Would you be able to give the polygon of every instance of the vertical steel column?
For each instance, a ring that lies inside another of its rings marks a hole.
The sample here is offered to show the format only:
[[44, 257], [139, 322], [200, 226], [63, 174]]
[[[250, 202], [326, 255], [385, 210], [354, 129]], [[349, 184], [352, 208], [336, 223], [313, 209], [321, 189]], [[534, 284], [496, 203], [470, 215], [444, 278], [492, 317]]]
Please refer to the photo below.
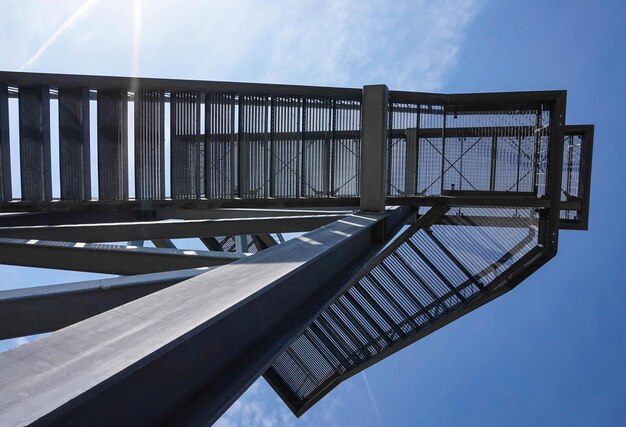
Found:
[[12, 199], [11, 175], [10, 158], [10, 144], [9, 121], [8, 87], [0, 83], [0, 201], [8, 201]]
[[128, 110], [127, 91], [123, 89], [98, 90], [97, 102], [98, 171], [98, 180], [99, 192], [98, 196], [100, 200], [124, 200], [128, 198]]
[[45, 86], [32, 86], [19, 88], [19, 114], [20, 148], [22, 200], [41, 201], [47, 201], [52, 200], [51, 169], [50, 132], [50, 107], [49, 88]]
[[446, 154], [446, 144], [447, 122], [447, 112], [444, 106], [443, 112], [442, 131], [441, 151], [441, 155], [440, 190], [440, 194], [443, 194], [444, 190], [445, 180], [445, 174], [446, 168], [445, 170], [446, 157], [445, 152]]
[[417, 129], [410, 128], [406, 130], [405, 167], [405, 184], [404, 193], [407, 195], [415, 195], [416, 193], [418, 147]]
[[560, 214], [560, 205], [563, 159], [563, 150], [564, 130], [566, 107], [566, 93], [564, 90], [555, 100], [551, 105], [550, 114], [550, 128], [546, 185], [546, 195], [551, 201], [551, 208], [549, 212], [548, 225], [548, 234], [547, 247], [552, 255], [556, 254], [558, 247], [558, 241]]
[[494, 130], [491, 140], [491, 160], [490, 175], [490, 179], [489, 190], [494, 192], [496, 185], [496, 178], [497, 156], [497, 143], [498, 137]]
[[248, 176], [249, 162], [247, 154], [247, 147], [248, 145], [244, 136], [246, 126], [244, 126], [244, 118], [248, 119], [244, 113], [244, 109], [246, 106], [247, 100], [245, 96], [238, 96], [238, 115], [237, 146], [237, 192], [238, 197], [242, 198], [248, 195]]
[[386, 187], [386, 154], [388, 107], [388, 89], [386, 85], [370, 85], [363, 87], [362, 113], [361, 124], [361, 136], [362, 140], [360, 178], [361, 211], [368, 212], [380, 212], [385, 209]]
[[58, 92], [59, 138], [60, 180], [61, 199], [78, 201], [91, 199], [90, 147], [89, 90], [86, 86], [77, 88], [60, 88]]

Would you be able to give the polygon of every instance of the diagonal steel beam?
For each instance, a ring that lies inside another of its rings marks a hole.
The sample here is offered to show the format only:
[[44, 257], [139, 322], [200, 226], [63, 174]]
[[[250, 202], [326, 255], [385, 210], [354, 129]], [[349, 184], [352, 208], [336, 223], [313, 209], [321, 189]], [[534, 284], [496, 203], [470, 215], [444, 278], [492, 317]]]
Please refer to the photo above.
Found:
[[198, 268], [96, 280], [0, 291], [0, 340], [49, 332], [57, 330], [180, 282], [208, 271], [217, 267]]
[[[354, 215], [224, 267], [214, 270], [68, 327], [36, 341], [0, 354], [0, 425], [19, 425], [35, 423], [50, 425], [87, 424], [95, 426], [116, 424], [149, 425], [155, 424], [196, 425], [212, 423], [268, 368], [274, 357], [288, 345], [341, 289], [372, 255], [384, 246], [377, 236], [394, 233], [407, 219], [406, 209], [397, 209], [390, 213], [374, 215]], [[387, 227], [387, 233], [379, 231], [377, 227]]]
[[[142, 274], [124, 277], [79, 282], [0, 291], [0, 340], [54, 331], [157, 291], [217, 267], [201, 267], [201, 268]], [[255, 237], [274, 240], [269, 235]]]
[[228, 264], [241, 258], [240, 254], [206, 251], [148, 248], [140, 247], [82, 243], [0, 238], [0, 263], [12, 265], [92, 272], [121, 275], [131, 275]]

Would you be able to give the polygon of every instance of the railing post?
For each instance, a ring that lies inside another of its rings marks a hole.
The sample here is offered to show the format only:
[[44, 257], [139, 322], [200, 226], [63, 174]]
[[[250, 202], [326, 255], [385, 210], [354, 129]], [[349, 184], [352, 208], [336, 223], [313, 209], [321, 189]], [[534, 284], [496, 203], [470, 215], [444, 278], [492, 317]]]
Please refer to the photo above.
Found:
[[364, 212], [380, 212], [385, 209], [386, 189], [386, 173], [387, 165], [386, 156], [388, 100], [388, 89], [386, 85], [369, 85], [363, 87], [361, 123], [360, 193], [361, 199], [360, 209]]

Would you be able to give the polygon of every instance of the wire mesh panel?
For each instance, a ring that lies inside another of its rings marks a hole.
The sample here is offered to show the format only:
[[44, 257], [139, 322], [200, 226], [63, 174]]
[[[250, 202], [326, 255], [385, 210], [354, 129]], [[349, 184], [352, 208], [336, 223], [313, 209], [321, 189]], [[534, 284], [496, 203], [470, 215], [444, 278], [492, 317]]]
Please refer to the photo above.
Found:
[[98, 148], [98, 195], [100, 200], [124, 200], [128, 198], [128, 99], [127, 90], [115, 89], [109, 90], [99, 90], [97, 96], [97, 126]]
[[387, 158], [388, 184], [387, 193], [392, 196], [415, 195], [416, 189], [418, 152], [417, 147], [417, 134], [416, 129], [420, 127], [419, 122], [420, 117], [418, 105], [402, 103], [390, 103], [389, 110], [389, 125], [388, 154]]
[[561, 225], [573, 229], [587, 229], [588, 224], [591, 169], [591, 161], [593, 146], [593, 138], [594, 128], [590, 125], [566, 127], [564, 138], [561, 190], [562, 209], [560, 213]]
[[360, 129], [361, 111], [359, 101], [347, 100], [336, 100], [334, 103], [334, 124], [333, 128], [334, 134], [333, 143], [331, 147], [331, 195], [335, 197], [350, 197], [359, 195], [360, 183], [359, 179], [361, 144], [361, 140], [359, 135], [350, 135], [350, 132]]
[[[563, 164], [563, 169], [561, 189], [561, 200], [565, 201], [579, 198], [580, 163], [583, 135], [566, 135], [564, 141]], [[578, 210], [561, 210], [561, 219], [567, 219], [574, 220], [578, 219]]]
[[304, 99], [303, 104], [303, 142], [301, 176], [301, 195], [305, 197], [327, 197], [330, 193], [331, 155], [331, 147], [333, 139], [333, 99]]
[[90, 144], [89, 113], [89, 90], [85, 87], [80, 88], [62, 88], [58, 90], [59, 110], [59, 147], [61, 200], [87, 200], [91, 199]]
[[239, 197], [244, 198], [267, 198], [270, 194], [270, 164], [269, 103], [270, 99], [266, 96], [240, 96], [239, 102]]
[[435, 195], [440, 194], [442, 185], [441, 180], [443, 160], [443, 149], [444, 141], [443, 134], [444, 124], [443, 120], [445, 116], [443, 106], [437, 105], [428, 105], [420, 107], [420, 126], [417, 130], [417, 174], [416, 195]]
[[501, 288], [512, 271], [539, 246], [539, 214], [532, 208], [458, 208], [450, 210], [443, 218], [429, 228], [409, 229], [398, 238], [398, 244], [385, 252], [379, 263], [339, 297], [277, 358], [267, 374], [273, 383], [280, 381], [279, 389], [288, 390], [290, 400], [296, 410], [314, 401], [329, 390], [330, 386], [358, 371], [372, 360], [380, 360], [417, 338], [422, 330], [433, 325], [444, 324], [460, 310], [472, 304], [489, 301], [489, 295]]
[[476, 191], [545, 192], [545, 178], [547, 163], [549, 132], [549, 112], [541, 108], [526, 109], [480, 110], [475, 111], [432, 104], [417, 104], [390, 102], [390, 137], [388, 145], [389, 170], [388, 189], [390, 196], [415, 195], [438, 195], [445, 191], [465, 190]]
[[212, 199], [227, 199], [235, 197], [236, 177], [236, 131], [235, 122], [237, 102], [235, 96], [231, 94], [220, 94], [210, 93], [205, 96], [205, 143], [206, 197]]
[[203, 193], [204, 170], [204, 154], [203, 139], [200, 134], [201, 95], [196, 92], [171, 92], [170, 97], [170, 117], [171, 183], [171, 199], [199, 199]]
[[270, 157], [270, 196], [282, 198], [299, 197], [301, 188], [300, 184], [302, 143], [302, 129], [301, 124], [302, 114], [301, 99], [296, 97], [273, 97], [271, 103], [271, 134]]
[[135, 96], [134, 108], [135, 180], [135, 198], [140, 199], [165, 199], [165, 95], [163, 91], [139, 91]]
[[10, 153], [9, 111], [8, 94], [8, 86], [0, 83], [0, 201], [10, 201], [12, 198], [11, 176]]
[[497, 168], [495, 176], [495, 190], [500, 191], [530, 192], [535, 190], [532, 185], [533, 171], [535, 168], [534, 157], [534, 147], [536, 140], [534, 135], [525, 135], [521, 133], [517, 135], [509, 135], [497, 138]]
[[49, 88], [45, 86], [19, 87], [19, 120], [20, 142], [20, 163], [22, 199], [34, 201], [48, 201], [52, 199], [51, 168], [50, 125], [50, 101]]

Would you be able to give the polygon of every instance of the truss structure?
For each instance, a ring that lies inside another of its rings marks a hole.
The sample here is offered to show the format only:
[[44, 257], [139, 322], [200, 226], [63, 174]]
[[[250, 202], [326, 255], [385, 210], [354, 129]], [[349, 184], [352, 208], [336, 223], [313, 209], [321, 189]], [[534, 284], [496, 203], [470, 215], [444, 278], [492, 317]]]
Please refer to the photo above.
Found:
[[[0, 339], [50, 332], [46, 337], [0, 354], [0, 423], [4, 425], [203, 425], [212, 423], [261, 375], [297, 416], [301, 415], [342, 381], [514, 288], [557, 253], [559, 229], [585, 230], [588, 226], [593, 126], [565, 125], [565, 91], [524, 92], [453, 95], [394, 91], [381, 84], [357, 89], [155, 79], [0, 72], [0, 263], [118, 275], [109, 279], [0, 291]], [[189, 238], [205, 248], [188, 249]]]

